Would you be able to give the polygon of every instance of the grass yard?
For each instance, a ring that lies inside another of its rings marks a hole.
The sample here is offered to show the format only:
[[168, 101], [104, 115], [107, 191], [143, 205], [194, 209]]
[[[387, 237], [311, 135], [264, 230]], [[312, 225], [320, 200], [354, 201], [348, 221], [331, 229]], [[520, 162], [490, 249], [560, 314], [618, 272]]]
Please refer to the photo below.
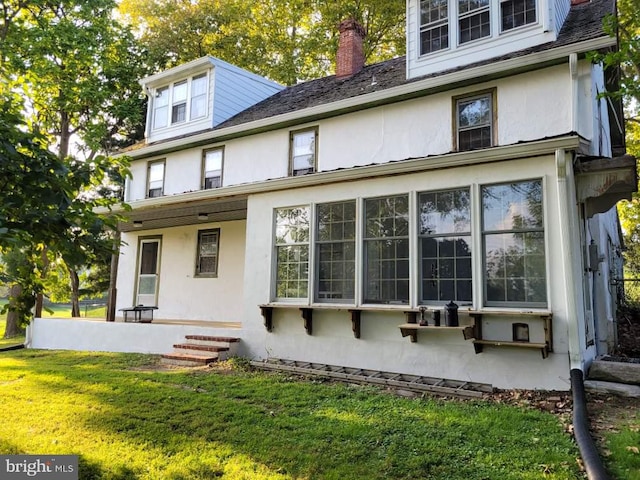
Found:
[[0, 454], [79, 454], [81, 479], [336, 479], [462, 479], [467, 480], [580, 479], [577, 448], [556, 416], [535, 410], [493, 403], [400, 398], [372, 388], [299, 380], [282, 375], [246, 371], [223, 364], [207, 370], [162, 369], [157, 366], [157, 357], [144, 355], [24, 350], [0, 353]]

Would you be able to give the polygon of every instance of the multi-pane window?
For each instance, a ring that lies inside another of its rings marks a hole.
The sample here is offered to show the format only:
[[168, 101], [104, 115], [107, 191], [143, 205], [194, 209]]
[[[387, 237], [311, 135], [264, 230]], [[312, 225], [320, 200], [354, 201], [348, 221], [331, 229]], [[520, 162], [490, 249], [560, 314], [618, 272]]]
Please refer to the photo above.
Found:
[[525, 25], [537, 22], [536, 11], [536, 0], [507, 0], [500, 3], [501, 13], [501, 30], [506, 31]]
[[448, 2], [448, 0], [420, 0], [420, 54], [422, 55], [448, 48], [449, 44]]
[[303, 175], [315, 172], [316, 168], [317, 146], [317, 139], [318, 131], [316, 127], [311, 129], [291, 132], [290, 137], [290, 176], [296, 176]]
[[490, 16], [490, 0], [458, 0], [458, 15], [459, 43], [463, 44], [471, 41], [490, 36], [491, 35]]
[[203, 230], [198, 232], [197, 262], [196, 267], [196, 276], [217, 276], [218, 268], [219, 246], [220, 229], [212, 229], [210, 230]]
[[222, 179], [223, 157], [224, 150], [222, 147], [204, 151], [203, 166], [203, 189], [210, 189], [222, 187]]
[[454, 301], [459, 302], [472, 302], [472, 259], [471, 236], [471, 202], [469, 189], [444, 191], [420, 193], [418, 200], [418, 225], [420, 262], [421, 302], [426, 303]]
[[173, 89], [173, 95], [171, 124], [178, 123], [186, 121], [187, 98], [187, 80], [174, 84]]
[[153, 112], [152, 126], [154, 130], [181, 123], [206, 117], [208, 112], [208, 95], [209, 77], [206, 72], [162, 87], [156, 88], [154, 97], [152, 98]]
[[169, 90], [168, 86], [163, 88], [157, 89], [155, 97], [153, 103], [154, 107], [153, 112], [153, 129], [161, 128], [167, 126], [168, 107], [169, 99]]
[[207, 110], [207, 74], [201, 74], [201, 75], [193, 77], [191, 84], [191, 98], [190, 119], [192, 120], [206, 116]]
[[308, 295], [310, 224], [310, 212], [309, 207], [277, 208], [275, 216], [276, 281], [275, 296], [279, 299], [306, 299]]
[[409, 200], [407, 194], [389, 197], [365, 200], [364, 239], [364, 303], [394, 303], [403, 304], [409, 302]]
[[493, 146], [493, 121], [494, 117], [493, 110], [493, 96], [490, 92], [472, 97], [460, 98], [455, 101], [456, 117], [456, 133], [457, 147], [458, 151], [466, 151]]
[[353, 302], [355, 298], [355, 267], [356, 235], [356, 201], [349, 201], [318, 205], [316, 209], [316, 240], [315, 244], [317, 260], [317, 273], [316, 302], [341, 302], [348, 301]]
[[148, 163], [148, 174], [147, 197], [150, 198], [163, 196], [164, 180], [165, 163], [163, 159], [162, 161], [156, 161]]
[[485, 300], [487, 305], [518, 305], [540, 307], [546, 307], [546, 278], [542, 180], [533, 180], [524, 182], [487, 186], [481, 187], [482, 215], [482, 224], [485, 276]]

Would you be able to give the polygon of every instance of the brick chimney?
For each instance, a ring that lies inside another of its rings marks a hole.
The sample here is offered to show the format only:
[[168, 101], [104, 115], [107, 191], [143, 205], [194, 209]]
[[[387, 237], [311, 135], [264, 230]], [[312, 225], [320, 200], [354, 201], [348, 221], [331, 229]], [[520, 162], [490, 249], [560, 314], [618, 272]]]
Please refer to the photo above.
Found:
[[340, 35], [336, 61], [336, 78], [343, 78], [349, 77], [359, 72], [364, 66], [364, 57], [363, 42], [365, 35], [365, 30], [359, 23], [352, 18], [343, 21], [338, 25]]

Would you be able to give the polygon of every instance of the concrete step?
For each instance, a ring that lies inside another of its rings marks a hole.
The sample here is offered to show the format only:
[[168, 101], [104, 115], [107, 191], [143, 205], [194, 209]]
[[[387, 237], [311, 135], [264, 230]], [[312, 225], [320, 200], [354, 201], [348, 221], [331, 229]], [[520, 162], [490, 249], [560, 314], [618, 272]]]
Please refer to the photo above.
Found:
[[585, 390], [596, 393], [612, 394], [629, 397], [640, 398], [640, 386], [621, 383], [593, 380], [585, 380], [584, 383]]
[[218, 361], [218, 354], [210, 355], [201, 355], [185, 353], [170, 353], [161, 355], [161, 363], [166, 365], [187, 366], [203, 366]]

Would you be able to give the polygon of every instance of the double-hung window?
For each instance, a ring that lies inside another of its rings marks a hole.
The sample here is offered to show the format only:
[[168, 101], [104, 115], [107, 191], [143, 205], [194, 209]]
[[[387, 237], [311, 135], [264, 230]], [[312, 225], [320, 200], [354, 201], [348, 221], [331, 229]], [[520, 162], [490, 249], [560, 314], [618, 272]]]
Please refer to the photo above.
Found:
[[482, 38], [491, 36], [490, 13], [490, 0], [458, 0], [458, 15], [459, 45]]
[[454, 100], [455, 106], [456, 144], [458, 151], [465, 151], [489, 147], [494, 145], [494, 119], [493, 92], [489, 92], [469, 97], [458, 98]]
[[207, 73], [193, 77], [191, 84], [191, 94], [190, 115], [190, 119], [192, 120], [206, 116], [207, 110]]
[[405, 304], [409, 302], [409, 199], [407, 194], [398, 196], [370, 199], [365, 200], [364, 237], [364, 299], [365, 303]]
[[203, 277], [213, 277], [217, 276], [218, 269], [219, 245], [220, 229], [211, 229], [209, 230], [202, 230], [198, 232], [197, 260], [196, 269], [196, 276]]
[[491, 306], [497, 305], [546, 307], [546, 278], [542, 180], [532, 180], [523, 182], [484, 186], [481, 189], [482, 213], [482, 230], [484, 254], [485, 288], [485, 304]]
[[421, 193], [418, 198], [418, 231], [419, 239], [421, 303], [433, 303], [453, 301], [470, 303], [472, 299], [472, 254], [471, 231], [471, 198], [469, 188], [453, 190]]
[[171, 122], [172, 124], [184, 122], [186, 120], [187, 100], [187, 81], [185, 80], [174, 84], [173, 89], [172, 109]]
[[536, 12], [536, 0], [508, 0], [500, 2], [501, 28], [502, 32], [517, 28], [521, 26], [536, 23], [537, 19]]
[[449, 30], [448, 7], [448, 0], [420, 0], [420, 54], [423, 55], [445, 49], [449, 48]]
[[303, 207], [284, 208], [275, 210], [275, 231], [276, 275], [275, 295], [277, 299], [308, 299], [310, 223], [310, 207]]
[[317, 145], [318, 129], [316, 128], [290, 132], [290, 163], [289, 172], [291, 176], [298, 176], [316, 172], [317, 150]]
[[353, 302], [355, 298], [356, 216], [356, 204], [355, 200], [316, 205], [316, 251], [317, 273], [316, 302]]
[[148, 166], [147, 195], [148, 198], [159, 197], [164, 194], [165, 160], [149, 162]]
[[210, 189], [222, 187], [222, 174], [224, 149], [221, 147], [203, 151], [203, 189]]
[[169, 87], [164, 87], [156, 90], [156, 94], [153, 103], [153, 128], [156, 129], [168, 126], [167, 125], [168, 115], [169, 91]]

